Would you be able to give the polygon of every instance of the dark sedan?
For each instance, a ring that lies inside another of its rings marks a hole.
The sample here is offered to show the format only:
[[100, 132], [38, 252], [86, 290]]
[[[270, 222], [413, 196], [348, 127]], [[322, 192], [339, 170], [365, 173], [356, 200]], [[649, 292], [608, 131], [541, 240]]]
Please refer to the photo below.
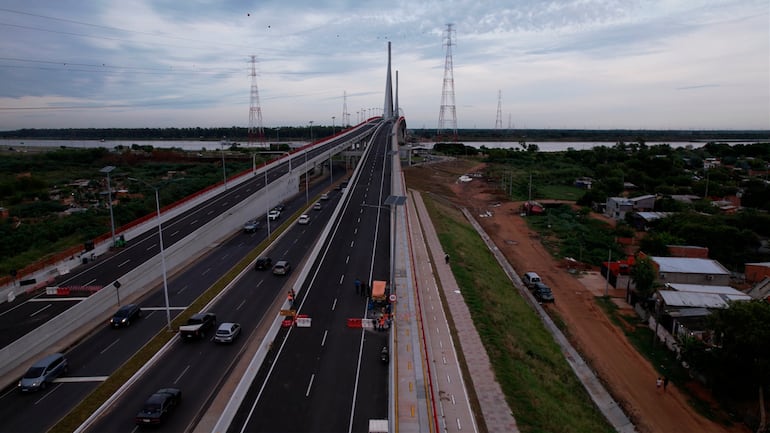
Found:
[[137, 319], [142, 316], [142, 311], [140, 307], [136, 304], [128, 304], [119, 308], [109, 322], [111, 326], [116, 328], [121, 327], [129, 326], [132, 321]]
[[137, 425], [155, 425], [162, 424], [165, 419], [170, 413], [181, 401], [181, 390], [176, 388], [163, 388], [150, 396], [142, 408], [136, 416], [135, 421]]

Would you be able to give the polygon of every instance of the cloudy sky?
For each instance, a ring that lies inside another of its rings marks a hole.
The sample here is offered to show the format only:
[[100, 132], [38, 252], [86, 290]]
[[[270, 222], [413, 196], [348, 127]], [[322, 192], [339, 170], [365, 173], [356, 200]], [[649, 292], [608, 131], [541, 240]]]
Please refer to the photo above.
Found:
[[256, 56], [256, 78], [264, 127], [341, 124], [345, 104], [351, 124], [383, 108], [388, 42], [392, 42], [392, 70], [399, 73], [399, 104], [410, 128], [437, 128], [445, 74], [447, 24], [451, 23], [454, 96], [457, 128], [494, 128], [499, 117], [503, 128], [770, 129], [770, 2], [766, 0], [432, 0], [352, 1], [344, 0], [4, 0], [0, 5], [0, 129], [63, 127], [172, 127], [249, 126], [251, 55]]

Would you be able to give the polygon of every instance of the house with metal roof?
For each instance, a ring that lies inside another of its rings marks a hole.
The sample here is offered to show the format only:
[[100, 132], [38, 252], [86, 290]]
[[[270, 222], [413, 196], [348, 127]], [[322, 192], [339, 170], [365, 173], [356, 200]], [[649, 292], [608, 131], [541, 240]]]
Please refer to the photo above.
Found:
[[730, 281], [730, 272], [716, 260], [710, 259], [682, 257], [664, 257], [652, 256], [650, 257], [658, 272], [657, 279], [661, 284], [672, 283], [694, 284], [714, 286], [728, 286]]

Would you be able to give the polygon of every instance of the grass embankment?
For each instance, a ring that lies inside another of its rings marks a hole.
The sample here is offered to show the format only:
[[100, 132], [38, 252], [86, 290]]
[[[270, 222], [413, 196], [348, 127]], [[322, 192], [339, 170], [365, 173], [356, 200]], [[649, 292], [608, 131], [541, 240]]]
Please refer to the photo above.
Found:
[[567, 363], [559, 348], [536, 314], [517, 292], [484, 243], [458, 210], [423, 196], [444, 250], [452, 252], [452, 269], [472, 316], [476, 328], [484, 344], [494, 371], [521, 432], [553, 432], [578, 433], [612, 432], [612, 428], [595, 406]]

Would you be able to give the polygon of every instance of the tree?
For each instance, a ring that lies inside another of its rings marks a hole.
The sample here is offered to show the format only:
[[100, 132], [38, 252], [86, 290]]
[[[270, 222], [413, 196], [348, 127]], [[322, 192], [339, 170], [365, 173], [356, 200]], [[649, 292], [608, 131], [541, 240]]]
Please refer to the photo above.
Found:
[[643, 257], [637, 257], [630, 273], [631, 278], [635, 285], [636, 290], [642, 300], [645, 300], [649, 298], [653, 292], [654, 285], [656, 278], [656, 269], [651, 259], [645, 256]]
[[770, 321], [770, 304], [762, 300], [730, 303], [729, 308], [717, 310], [710, 316], [710, 324], [721, 344], [717, 348], [717, 358], [719, 362], [719, 368], [722, 373], [731, 373], [728, 379], [735, 391], [756, 387], [758, 394], [758, 400], [761, 421], [757, 431], [764, 431], [765, 421], [764, 398], [764, 388], [769, 384], [768, 375], [770, 364], [770, 347], [767, 343], [770, 339], [770, 329], [767, 325]]

